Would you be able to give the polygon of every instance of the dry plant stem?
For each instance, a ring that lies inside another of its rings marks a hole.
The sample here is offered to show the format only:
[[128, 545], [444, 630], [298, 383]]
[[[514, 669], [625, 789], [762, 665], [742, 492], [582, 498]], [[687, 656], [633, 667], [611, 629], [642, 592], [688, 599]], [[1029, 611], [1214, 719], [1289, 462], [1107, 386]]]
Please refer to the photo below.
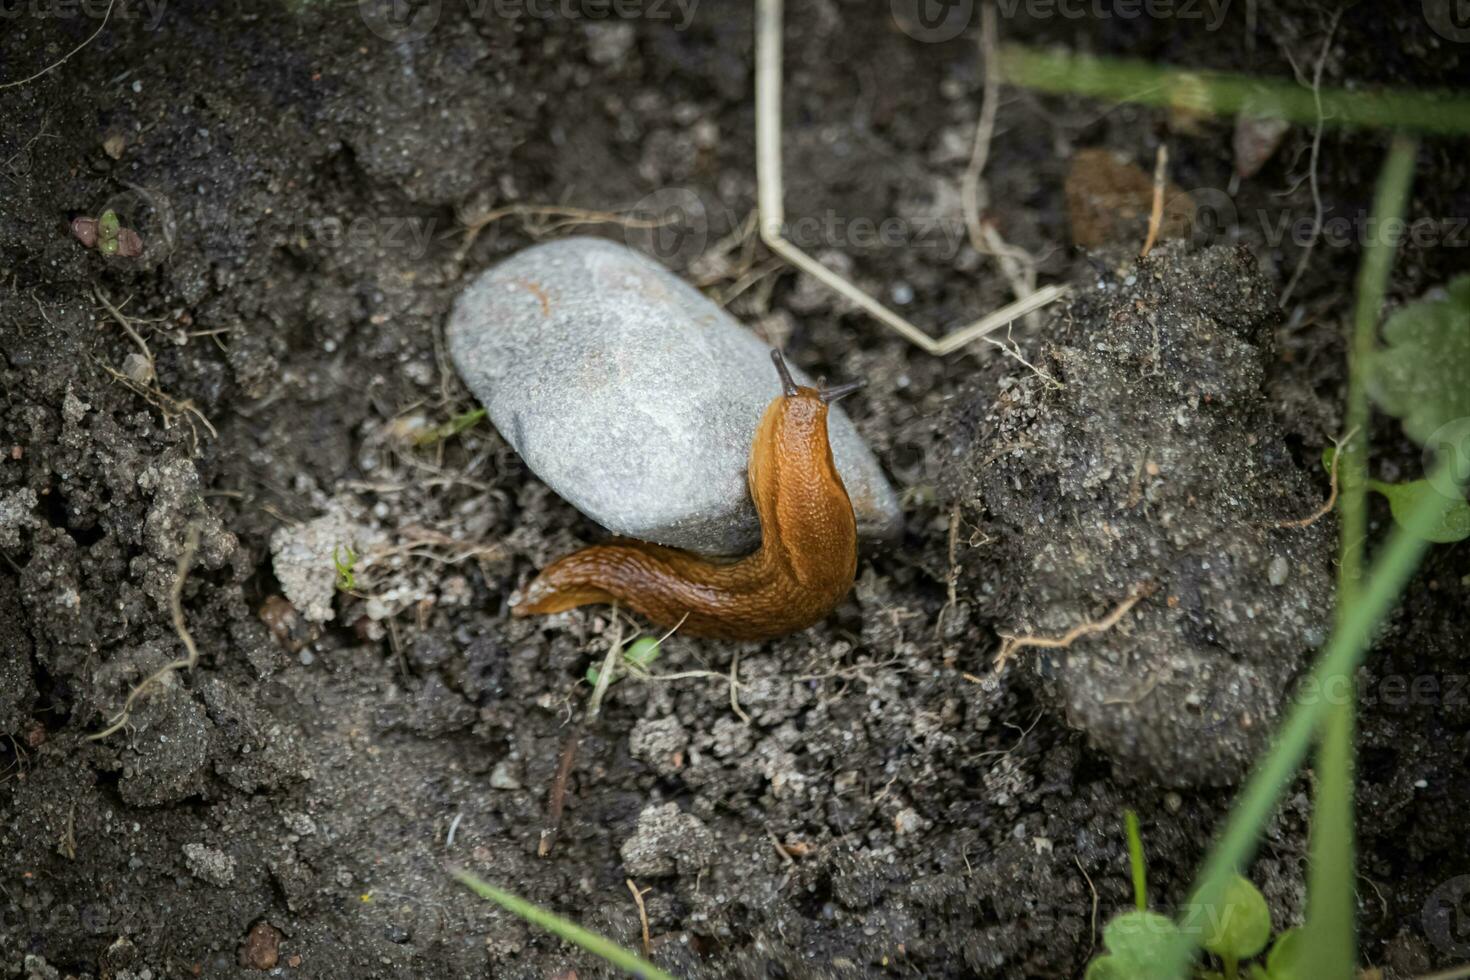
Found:
[[610, 223], [630, 228], [654, 228], [670, 223], [674, 218], [644, 219], [631, 217], [627, 214], [568, 206], [525, 203], [518, 203], [497, 208], [464, 223], [464, 232], [462, 242], [455, 259], [461, 261], [485, 227], [508, 216], [539, 216], [564, 218], [563, 226]]
[[1153, 178], [1153, 195], [1149, 223], [1146, 238], [1140, 253], [1140, 258], [1146, 257], [1155, 245], [1161, 229], [1164, 211], [1164, 200], [1167, 183], [1167, 174], [1168, 154], [1166, 145], [1160, 144], [1156, 153], [1156, 163]]
[[938, 356], [949, 354], [994, 330], [1068, 295], [1067, 286], [1049, 285], [937, 340], [782, 237], [784, 225], [780, 103], [782, 46], [782, 0], [757, 0], [756, 23], [756, 112], [757, 168], [760, 237], [772, 251], [863, 309], [880, 322], [925, 352]]
[[1330, 487], [1328, 496], [1322, 505], [1311, 514], [1304, 518], [1279, 522], [1271, 526], [1281, 528], [1303, 528], [1311, 525], [1332, 511], [1336, 503], [1339, 492], [1339, 470], [1342, 453], [1341, 446], [1352, 439], [1357, 431], [1356, 427], [1340, 439], [1335, 439], [1333, 444], [1337, 447], [1330, 469]]
[[1000, 78], [996, 38], [996, 22], [994, 5], [982, 4], [981, 35], [980, 45], [984, 66], [984, 90], [971, 155], [961, 186], [962, 207], [971, 245], [979, 252], [986, 251], [979, 213], [979, 203], [981, 176], [988, 159], [998, 107]]
[[644, 891], [639, 889], [631, 878], [630, 878], [625, 880], [627, 886], [632, 895], [639, 914], [643, 952], [645, 956], [651, 955], [651, 939], [647, 913], [643, 897]]
[[182, 589], [198, 548], [199, 534], [197, 526], [191, 525], [188, 530], [184, 547], [179, 555], [175, 579], [170, 598], [171, 614], [174, 628], [186, 652], [184, 657], [171, 661], [147, 677], [130, 692], [122, 708], [115, 716], [107, 728], [87, 738], [94, 741], [104, 739], [122, 728], [128, 723], [133, 706], [146, 690], [177, 670], [191, 670], [197, 665], [199, 657], [197, 648], [185, 622], [182, 607]]
[[585, 722], [590, 725], [595, 722], [599, 715], [603, 698], [611, 682], [614, 669], [623, 647], [623, 625], [618, 613], [618, 607], [615, 602], [612, 607], [613, 635], [584, 716]]
[[947, 588], [947, 601], [936, 617], [935, 630], [937, 636], [941, 631], [945, 615], [957, 605], [957, 585], [959, 570], [957, 559], [958, 536], [960, 519], [960, 507], [957, 503], [951, 509], [948, 534], [948, 568], [946, 584]]
[[1018, 650], [1025, 648], [1060, 649], [1069, 647], [1079, 639], [1111, 630], [1141, 600], [1156, 591], [1157, 587], [1154, 583], [1141, 583], [1111, 612], [1101, 620], [1085, 622], [1074, 627], [1060, 637], [1047, 637], [1034, 635], [1018, 636], [1006, 635], [1001, 648], [994, 661], [994, 672], [1000, 673]]
[[136, 331], [121, 310], [107, 299], [100, 287], [94, 287], [94, 295], [138, 348], [149, 365], [151, 373], [155, 368], [155, 361], [150, 349], [144, 340]]
[[574, 767], [581, 733], [581, 725], [575, 725], [564, 742], [557, 770], [548, 795], [547, 819], [539, 837], [537, 852], [538, 856], [544, 858], [550, 855], [560, 829], [569, 779]]

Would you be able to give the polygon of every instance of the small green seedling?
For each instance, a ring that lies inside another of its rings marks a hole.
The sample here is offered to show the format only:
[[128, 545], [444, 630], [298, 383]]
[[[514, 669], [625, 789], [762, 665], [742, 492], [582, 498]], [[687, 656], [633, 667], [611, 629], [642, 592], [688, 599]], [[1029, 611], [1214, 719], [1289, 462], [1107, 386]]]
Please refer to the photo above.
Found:
[[1220, 971], [1200, 965], [1191, 974], [1199, 980], [1237, 980], [1243, 975], [1255, 980], [1298, 980], [1299, 974], [1291, 971], [1294, 929], [1281, 934], [1264, 964], [1254, 964], [1246, 974], [1241, 974], [1241, 964], [1260, 955], [1267, 945], [1271, 931], [1271, 916], [1264, 897], [1249, 880], [1237, 874], [1229, 881], [1218, 904], [1212, 909], [1194, 909], [1184, 920], [1183, 927], [1167, 916], [1148, 910], [1145, 857], [1136, 813], [1130, 809], [1124, 812], [1136, 909], [1117, 914], [1102, 931], [1106, 952], [1087, 965], [1086, 980], [1179, 980], [1168, 972], [1168, 953], [1186, 928], [1200, 933], [1203, 948], [1219, 961]]
[[[661, 653], [661, 640], [645, 636], [633, 641], [624, 651], [622, 657], [624, 669], [646, 671]], [[595, 666], [589, 666], [584, 677], [590, 685], [597, 685], [600, 675], [600, 669]], [[616, 670], [608, 683], [615, 682], [622, 674]]]
[[464, 871], [454, 870], [452, 875], [482, 898], [497, 904], [531, 924], [545, 929], [562, 939], [577, 946], [636, 977], [646, 980], [674, 980], [671, 976], [644, 959], [601, 936], [527, 901], [493, 886]]
[[[1394, 521], [1401, 527], [1405, 526], [1409, 516], [1422, 506], [1426, 497], [1442, 493], [1441, 489], [1428, 479], [1422, 479], [1394, 484], [1368, 478], [1366, 488], [1387, 498]], [[1436, 543], [1454, 543], [1470, 538], [1470, 501], [1460, 499], [1453, 502], [1444, 512], [1440, 521], [1424, 535], [1424, 540]], [[1332, 446], [1323, 450], [1323, 464], [1330, 472], [1336, 451]]]
[[1398, 418], [1406, 434], [1422, 446], [1428, 445], [1434, 433], [1449, 424], [1470, 417], [1470, 340], [1470, 276], [1462, 276], [1447, 284], [1443, 298], [1413, 302], [1401, 308], [1389, 317], [1383, 328], [1384, 346], [1375, 351], [1368, 363], [1369, 390], [1374, 400], [1388, 413]]
[[414, 440], [415, 445], [422, 447], [435, 444], [450, 438], [470, 428], [486, 417], [487, 411], [483, 408], [479, 408], [455, 416], [447, 421], [420, 434]]
[[336, 588], [341, 591], [346, 592], [352, 591], [356, 586], [354, 569], [359, 556], [348, 544], [345, 548], [345, 557], [339, 556], [339, 547], [334, 545], [333, 558], [336, 574]]

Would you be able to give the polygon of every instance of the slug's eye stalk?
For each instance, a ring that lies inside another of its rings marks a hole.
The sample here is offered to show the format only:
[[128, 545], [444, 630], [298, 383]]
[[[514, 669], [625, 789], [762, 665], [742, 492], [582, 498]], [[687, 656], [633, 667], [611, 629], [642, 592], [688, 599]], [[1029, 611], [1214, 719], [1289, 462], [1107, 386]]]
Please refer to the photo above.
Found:
[[772, 360], [780, 376], [783, 388], [783, 392], [786, 397], [795, 397], [798, 393], [798, 387], [793, 379], [780, 351], [772, 349], [771, 354]]
[[821, 390], [818, 395], [821, 401], [829, 405], [862, 388], [866, 385], [866, 381], [861, 379], [830, 388]]

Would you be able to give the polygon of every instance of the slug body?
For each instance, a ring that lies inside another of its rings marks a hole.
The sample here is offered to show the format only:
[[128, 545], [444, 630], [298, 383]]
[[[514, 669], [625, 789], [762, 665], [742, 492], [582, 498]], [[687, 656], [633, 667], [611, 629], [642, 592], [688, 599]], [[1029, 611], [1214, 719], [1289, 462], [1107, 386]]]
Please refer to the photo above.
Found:
[[760, 522], [763, 542], [755, 553], [731, 562], [712, 561], [677, 549], [626, 539], [584, 549], [553, 562], [527, 587], [512, 612], [519, 616], [559, 612], [586, 604], [618, 602], [657, 624], [694, 636], [741, 640], [767, 639], [803, 629], [823, 619], [852, 588], [857, 566], [857, 533], [853, 507], [833, 461], [827, 429], [828, 405], [861, 385], [855, 383], [824, 391], [795, 385], [778, 353], [772, 353], [783, 382], [783, 392], [765, 409], [750, 452], [747, 479]]

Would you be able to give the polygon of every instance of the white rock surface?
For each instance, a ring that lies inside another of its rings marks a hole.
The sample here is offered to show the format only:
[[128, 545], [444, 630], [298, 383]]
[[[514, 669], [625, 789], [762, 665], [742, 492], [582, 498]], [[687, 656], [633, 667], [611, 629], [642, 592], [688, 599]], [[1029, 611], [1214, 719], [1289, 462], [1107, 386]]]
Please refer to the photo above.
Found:
[[[542, 480], [586, 515], [616, 533], [709, 554], [737, 554], [751, 550], [759, 541], [759, 524], [745, 484], [748, 456], [759, 418], [781, 389], [766, 346], [759, 338], [671, 272], [636, 251], [600, 239], [570, 238], [526, 249], [480, 276], [456, 301], [446, 333], [456, 367], [500, 431]], [[888, 537], [902, 528], [898, 501], [872, 454], [839, 407], [828, 418], [834, 457], [865, 537]], [[797, 371], [798, 383], [812, 384]]]

